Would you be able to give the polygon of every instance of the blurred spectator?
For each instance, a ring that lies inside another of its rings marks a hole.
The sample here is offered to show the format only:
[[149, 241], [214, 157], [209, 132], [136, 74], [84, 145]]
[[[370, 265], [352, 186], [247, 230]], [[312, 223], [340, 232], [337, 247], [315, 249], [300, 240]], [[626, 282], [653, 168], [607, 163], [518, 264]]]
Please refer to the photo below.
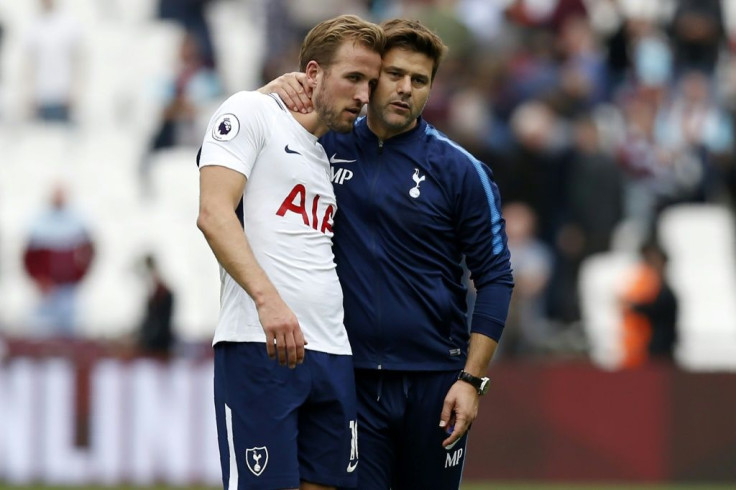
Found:
[[608, 94], [608, 77], [606, 64], [589, 20], [585, 17], [574, 16], [568, 19], [562, 24], [558, 38], [558, 55], [561, 59], [560, 66], [559, 86], [554, 101], [555, 110], [563, 116], [570, 118], [589, 112], [594, 105], [603, 102]]
[[[629, 43], [631, 38], [630, 21], [628, 23], [618, 11], [619, 15], [619, 21], [616, 27], [604, 40], [608, 71], [611, 80], [611, 84], [610, 88], [612, 92], [617, 87], [625, 80], [632, 65]], [[617, 2], [612, 2], [615, 8], [620, 8]]]
[[721, 51], [727, 40], [723, 15], [722, 0], [678, 0], [676, 10], [670, 28], [670, 34], [674, 52], [676, 72], [677, 76], [688, 70], [701, 70], [710, 76], [714, 73]]
[[617, 149], [617, 157], [624, 173], [624, 218], [636, 225], [642, 237], [651, 234], [655, 225], [660, 205], [667, 195], [671, 195], [673, 191], [673, 171], [672, 158], [658, 146], [655, 136], [655, 124], [658, 107], [658, 101], [651, 97], [651, 93], [641, 89], [633, 91], [623, 100], [624, 134]]
[[515, 287], [511, 302], [504, 335], [499, 347], [500, 354], [505, 357], [514, 357], [527, 355], [536, 355], [546, 352], [554, 333], [547, 319], [545, 296], [553, 265], [553, 254], [549, 247], [536, 238], [537, 217], [528, 205], [520, 202], [510, 202], [504, 206], [502, 213], [505, 218], [509, 249], [511, 253], [512, 267]]
[[649, 4], [626, 2], [627, 8], [616, 2], [618, 12], [620, 19], [618, 26], [606, 39], [607, 63], [610, 79], [609, 96], [614, 98], [621, 89], [630, 90], [637, 86], [652, 87], [665, 87], [670, 83], [674, 65], [669, 39], [658, 23], [657, 7]]
[[148, 255], [143, 258], [143, 265], [149, 289], [145, 313], [138, 331], [138, 347], [146, 354], [166, 358], [170, 355], [175, 339], [172, 327], [172, 319], [174, 300], [174, 296], [170, 288], [161, 275], [154, 256]]
[[152, 151], [173, 146], [185, 144], [197, 145], [200, 139], [200, 128], [196, 127], [196, 122], [206, 104], [213, 101], [215, 97], [221, 93], [220, 79], [215, 71], [205, 63], [201, 53], [197, 38], [187, 32], [183, 37], [179, 50], [179, 58], [177, 71], [174, 79], [169, 82], [164, 94], [165, 100], [161, 123], [153, 142]]
[[645, 19], [631, 19], [628, 24], [629, 28], [632, 32], [631, 41], [628, 47], [633, 56], [633, 72], [632, 83], [639, 84], [649, 88], [666, 87], [671, 83], [674, 66], [673, 56], [669, 45], [669, 41], [661, 30], [652, 22]]
[[732, 154], [734, 143], [734, 129], [730, 115], [718, 104], [711, 79], [702, 72], [695, 69], [683, 73], [679, 80], [676, 91], [660, 108], [657, 120], [657, 139], [662, 148], [670, 153], [674, 158], [689, 164], [689, 168], [680, 165], [680, 186], [683, 190], [677, 200], [704, 200], [706, 195], [712, 195], [716, 170], [712, 166], [712, 159]]
[[541, 1], [527, 0], [513, 0], [507, 10], [507, 17], [512, 21], [520, 25], [535, 27], [542, 27], [550, 29], [555, 33], [559, 31], [565, 22], [574, 17], [587, 17], [587, 9], [584, 0], [545, 0]]
[[520, 201], [530, 205], [539, 220], [538, 236], [550, 246], [554, 244], [558, 230], [564, 216], [566, 180], [568, 162], [564, 150], [564, 128], [556, 114], [544, 103], [536, 101], [530, 101], [520, 105], [514, 112], [510, 122], [514, 138], [510, 150], [491, 161], [499, 187], [506, 197], [507, 202]]
[[33, 328], [40, 333], [67, 336], [74, 336], [77, 318], [77, 297], [78, 287], [88, 271], [94, 256], [94, 245], [89, 233], [87, 224], [82, 216], [69, 205], [66, 189], [60, 185], [53, 189], [50, 201], [50, 207], [34, 219], [31, 226], [28, 242], [24, 254], [24, 262], [26, 270], [37, 286], [41, 294], [41, 299], [30, 320]]
[[459, 18], [472, 32], [475, 37], [482, 43], [489, 44], [493, 42], [500, 41], [504, 30], [504, 21], [505, 11], [504, 2], [488, 2], [485, 0], [457, 0], [456, 12]]
[[417, 18], [440, 36], [449, 48], [443, 63], [449, 60], [467, 60], [473, 56], [473, 51], [478, 43], [469, 26], [461, 18], [455, 2], [428, 2], [424, 0], [405, 0], [402, 4], [402, 9], [400, 16], [406, 18]]
[[206, 14], [208, 6], [213, 0], [159, 0], [158, 9], [158, 18], [172, 20], [178, 23], [188, 32], [193, 36], [199, 47], [203, 64], [211, 68], [216, 68], [216, 54], [210, 28], [208, 23]]
[[602, 149], [598, 129], [594, 121], [589, 116], [582, 116], [574, 122], [572, 129], [572, 149], [568, 156], [569, 166], [564, 193], [558, 197], [565, 203], [563, 223], [556, 236], [554, 269], [550, 283], [548, 297], [550, 317], [568, 325], [575, 323], [580, 319], [578, 288], [578, 278], [581, 263], [586, 257], [609, 249], [613, 231], [622, 218], [623, 194], [623, 175], [614, 158]]
[[558, 85], [558, 65], [555, 59], [555, 38], [549, 32], [542, 30], [530, 30], [520, 34], [519, 45], [508, 54], [508, 60], [504, 68], [507, 73], [505, 86], [497, 100], [499, 113], [503, 119], [509, 119], [520, 104], [535, 99], [542, 99], [555, 91]]
[[678, 301], [667, 281], [665, 274], [667, 255], [655, 241], [649, 241], [641, 247], [641, 260], [630, 273], [627, 289], [623, 293], [621, 300], [623, 312], [623, 337], [624, 357], [622, 365], [628, 368], [642, 365], [649, 359], [672, 360], [674, 347], [677, 341], [676, 323], [678, 310]]
[[215, 100], [222, 90], [220, 79], [216, 71], [206, 64], [196, 37], [185, 32], [180, 45], [178, 66], [175, 78], [167, 82], [164, 88], [164, 105], [159, 124], [148, 152], [144, 157], [141, 168], [144, 187], [148, 184], [147, 180], [151, 153], [162, 149], [181, 145], [198, 146], [201, 142], [202, 129], [200, 124], [207, 108], [207, 104]]
[[[349, 13], [368, 19], [370, 14], [366, 0], [321, 0], [317, 2], [311, 2], [300, 0], [261, 0], [265, 11], [265, 23], [263, 63], [261, 67], [261, 82], [265, 84], [284, 73], [298, 70], [299, 49], [303, 38], [312, 27], [323, 20], [340, 14]], [[382, 11], [384, 4], [394, 4], [392, 0], [372, 2], [376, 10]]]
[[294, 60], [298, 60], [299, 55], [300, 37], [296, 24], [289, 14], [286, 0], [264, 0], [265, 18], [265, 50], [261, 67], [261, 82], [265, 83], [276, 78], [284, 73], [298, 70]]
[[27, 30], [25, 39], [26, 51], [26, 60], [29, 77], [30, 103], [35, 118], [46, 121], [67, 122], [71, 120], [74, 108], [75, 98], [79, 93], [82, 34], [81, 24], [56, 7], [56, 0], [39, 0], [41, 12]]
[[573, 123], [573, 150], [571, 156], [567, 199], [568, 207], [566, 225], [576, 227], [583, 238], [582, 257], [608, 250], [613, 232], [623, 215], [623, 174], [613, 157], [602, 148], [598, 128], [594, 120], [588, 116], [582, 116]]

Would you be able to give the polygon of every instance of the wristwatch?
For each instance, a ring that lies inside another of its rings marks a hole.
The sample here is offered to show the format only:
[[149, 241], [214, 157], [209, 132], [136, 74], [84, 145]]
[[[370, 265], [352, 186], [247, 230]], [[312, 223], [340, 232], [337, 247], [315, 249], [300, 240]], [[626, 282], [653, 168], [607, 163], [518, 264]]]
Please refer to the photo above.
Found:
[[459, 374], [457, 379], [468, 383], [472, 385], [476, 390], [479, 395], [483, 395], [487, 393], [489, 389], [490, 383], [490, 379], [487, 377], [477, 377], [471, 374], [464, 371], [461, 371]]

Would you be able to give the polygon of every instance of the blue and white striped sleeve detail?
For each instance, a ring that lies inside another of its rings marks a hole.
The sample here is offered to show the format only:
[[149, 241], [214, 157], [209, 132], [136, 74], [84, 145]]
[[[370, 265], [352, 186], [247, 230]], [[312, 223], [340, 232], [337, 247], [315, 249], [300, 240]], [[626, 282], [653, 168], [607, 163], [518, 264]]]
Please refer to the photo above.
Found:
[[502, 234], [502, 220], [497, 196], [493, 192], [492, 185], [488, 175], [482, 168], [482, 163], [464, 148], [442, 134], [435, 129], [427, 126], [426, 133], [431, 136], [450, 145], [466, 156], [473, 165], [479, 177], [486, 196], [487, 203], [489, 207], [491, 219], [492, 243], [492, 247], [493, 253], [497, 255], [502, 253], [504, 249], [504, 242]]

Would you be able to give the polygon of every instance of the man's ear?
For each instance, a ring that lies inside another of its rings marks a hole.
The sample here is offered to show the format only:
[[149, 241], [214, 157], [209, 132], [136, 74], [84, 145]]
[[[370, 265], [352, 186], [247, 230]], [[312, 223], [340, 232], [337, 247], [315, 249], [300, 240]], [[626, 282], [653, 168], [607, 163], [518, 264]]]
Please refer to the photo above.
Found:
[[308, 62], [308, 63], [305, 69], [306, 76], [308, 85], [313, 88], [317, 85], [318, 81], [324, 72], [317, 61], [312, 60]]

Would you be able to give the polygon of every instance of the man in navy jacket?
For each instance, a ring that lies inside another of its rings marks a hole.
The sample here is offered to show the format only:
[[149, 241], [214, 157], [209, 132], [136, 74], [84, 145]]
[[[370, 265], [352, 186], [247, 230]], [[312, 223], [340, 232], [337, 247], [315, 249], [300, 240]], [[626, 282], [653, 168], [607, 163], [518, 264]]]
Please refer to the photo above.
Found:
[[[380, 78], [372, 94], [366, 116], [357, 121], [351, 134], [328, 133], [320, 140], [330, 158], [332, 177], [339, 209], [334, 218], [334, 248], [337, 270], [344, 292], [345, 323], [353, 351], [358, 392], [360, 469], [359, 490], [458, 489], [461, 478], [469, 427], [478, 413], [479, 397], [487, 391], [489, 380], [484, 377], [504, 327], [513, 284], [500, 197], [491, 169], [421, 118], [438, 66], [447, 48], [438, 36], [418, 22], [398, 19], [383, 23], [387, 39]], [[309, 110], [302, 100], [297, 76], [284, 75], [261, 90], [278, 92], [291, 108]], [[463, 258], [478, 292], [469, 330]]]

